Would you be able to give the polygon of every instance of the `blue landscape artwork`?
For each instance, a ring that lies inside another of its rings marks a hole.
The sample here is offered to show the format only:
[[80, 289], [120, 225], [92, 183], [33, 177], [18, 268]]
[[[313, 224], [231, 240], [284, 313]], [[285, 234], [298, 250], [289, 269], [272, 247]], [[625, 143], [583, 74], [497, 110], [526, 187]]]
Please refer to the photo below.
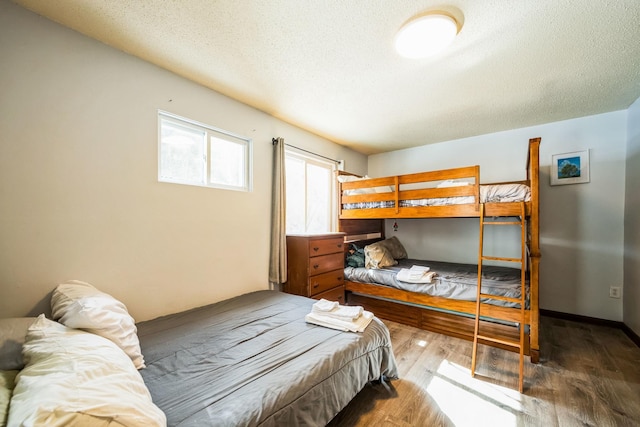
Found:
[[558, 179], [575, 178], [580, 177], [581, 168], [580, 167], [580, 156], [570, 157], [566, 158], [558, 159], [557, 163], [557, 171]]

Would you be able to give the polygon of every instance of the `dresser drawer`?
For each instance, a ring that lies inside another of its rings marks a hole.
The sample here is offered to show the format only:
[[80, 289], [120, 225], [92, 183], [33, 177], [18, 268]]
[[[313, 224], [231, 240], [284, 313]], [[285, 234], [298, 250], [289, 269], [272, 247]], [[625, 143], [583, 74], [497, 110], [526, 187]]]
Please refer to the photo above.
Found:
[[322, 293], [314, 295], [311, 297], [318, 300], [323, 298], [330, 301], [338, 301], [340, 305], [344, 305], [345, 303], [344, 286], [341, 286]]
[[325, 273], [334, 270], [344, 270], [344, 253], [340, 252], [337, 253], [309, 258], [309, 276]]
[[343, 271], [342, 269], [338, 269], [330, 272], [312, 276], [309, 279], [309, 295], [313, 296], [314, 295], [328, 290], [344, 284]]
[[339, 252], [343, 253], [344, 242], [344, 238], [341, 236], [339, 237], [327, 239], [309, 240], [309, 256], [312, 257], [335, 253]]

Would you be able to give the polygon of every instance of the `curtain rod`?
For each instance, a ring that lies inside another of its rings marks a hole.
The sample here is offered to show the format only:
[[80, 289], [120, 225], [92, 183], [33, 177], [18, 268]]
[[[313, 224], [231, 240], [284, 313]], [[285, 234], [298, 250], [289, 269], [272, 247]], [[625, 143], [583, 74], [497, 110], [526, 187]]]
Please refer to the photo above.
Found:
[[[344, 160], [338, 160], [327, 157], [299, 147], [286, 143], [283, 145], [293, 148], [313, 155], [333, 162], [338, 164], [342, 164]], [[272, 138], [272, 145], [274, 145], [278, 143], [278, 139], [276, 138]]]

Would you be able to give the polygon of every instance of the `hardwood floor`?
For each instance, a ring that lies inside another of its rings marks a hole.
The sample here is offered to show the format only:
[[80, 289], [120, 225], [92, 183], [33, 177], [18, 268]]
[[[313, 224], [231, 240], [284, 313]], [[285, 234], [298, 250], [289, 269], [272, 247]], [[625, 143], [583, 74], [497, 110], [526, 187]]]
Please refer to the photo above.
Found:
[[476, 379], [470, 377], [471, 342], [434, 333], [387, 321], [399, 369], [400, 379], [366, 386], [328, 426], [493, 426], [640, 426], [640, 349], [619, 329], [552, 318], [542, 316], [541, 321], [541, 364], [525, 363], [525, 389], [522, 395], [517, 392], [518, 370], [518, 354], [483, 346], [479, 347]]

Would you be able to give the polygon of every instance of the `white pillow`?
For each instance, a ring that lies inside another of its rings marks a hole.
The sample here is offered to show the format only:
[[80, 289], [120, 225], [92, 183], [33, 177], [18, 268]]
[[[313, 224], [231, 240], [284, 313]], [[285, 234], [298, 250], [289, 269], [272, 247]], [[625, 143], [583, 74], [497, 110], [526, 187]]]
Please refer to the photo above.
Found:
[[378, 187], [374, 187], [374, 191], [377, 193], [383, 193], [394, 192], [394, 190], [393, 186], [382, 186]]
[[137, 328], [134, 320], [129, 314], [125, 305], [111, 296], [98, 290], [90, 284], [74, 280], [57, 286], [53, 293], [51, 303], [53, 319], [71, 328], [83, 329], [109, 339], [115, 343], [127, 353], [138, 369], [145, 368], [144, 360], [137, 335]]
[[44, 425], [50, 427], [74, 425], [119, 426], [166, 426], [166, 418], [163, 412], [152, 403], [151, 396], [141, 376], [128, 356], [110, 340], [88, 332], [68, 328], [41, 315], [29, 329], [23, 349], [26, 365], [18, 375], [11, 400], [7, 426]]
[[[368, 194], [381, 193], [392, 192], [394, 191], [392, 186], [382, 186], [378, 187], [360, 188], [354, 189], [344, 190], [344, 195], [348, 196], [355, 195]], [[340, 183], [359, 181], [369, 179], [371, 178], [367, 176], [361, 177], [350, 175], [339, 175], [337, 179]]]
[[28, 328], [37, 319], [34, 317], [24, 317], [20, 318], [10, 318], [0, 319], [0, 370], [14, 370], [21, 369], [24, 365], [22, 354], [22, 348]]
[[370, 178], [366, 175], [363, 177], [361, 177], [353, 175], [338, 175], [337, 177], [338, 181], [342, 183], [347, 182], [352, 182], [368, 179]]
[[448, 180], [446, 180], [437, 185], [437, 188], [445, 188], [454, 187], [465, 186], [474, 185], [470, 182], [464, 181]]

